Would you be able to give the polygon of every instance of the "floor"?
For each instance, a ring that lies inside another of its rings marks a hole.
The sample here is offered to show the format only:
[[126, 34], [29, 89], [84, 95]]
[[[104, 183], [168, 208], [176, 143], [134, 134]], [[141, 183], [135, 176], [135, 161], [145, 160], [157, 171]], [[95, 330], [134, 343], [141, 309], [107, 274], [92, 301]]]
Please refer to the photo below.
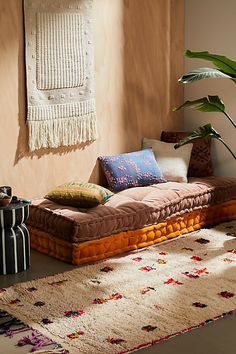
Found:
[[[231, 315], [200, 328], [175, 337], [164, 342], [138, 351], [139, 354], [174, 354], [190, 354], [236, 354], [236, 315]], [[58, 261], [52, 258], [32, 250], [31, 257], [31, 267], [26, 271], [15, 275], [0, 276], [0, 287], [8, 287], [18, 282], [22, 282], [33, 279], [69, 270], [74, 268], [74, 266]], [[25, 354], [29, 352], [26, 347], [16, 347], [13, 340], [2, 336], [0, 336], [0, 354]]]

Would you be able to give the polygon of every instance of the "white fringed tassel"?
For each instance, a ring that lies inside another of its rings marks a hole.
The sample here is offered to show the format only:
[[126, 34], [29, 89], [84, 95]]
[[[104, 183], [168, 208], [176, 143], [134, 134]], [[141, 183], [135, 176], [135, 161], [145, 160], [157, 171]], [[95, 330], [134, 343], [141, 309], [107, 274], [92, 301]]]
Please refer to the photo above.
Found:
[[96, 140], [98, 136], [96, 115], [95, 113], [91, 113], [87, 115], [82, 117], [64, 118], [55, 119], [43, 120], [38, 121], [28, 120], [29, 136], [29, 145], [30, 151], [39, 150], [37, 149], [51, 147], [56, 148], [62, 146], [71, 146], [90, 141]]

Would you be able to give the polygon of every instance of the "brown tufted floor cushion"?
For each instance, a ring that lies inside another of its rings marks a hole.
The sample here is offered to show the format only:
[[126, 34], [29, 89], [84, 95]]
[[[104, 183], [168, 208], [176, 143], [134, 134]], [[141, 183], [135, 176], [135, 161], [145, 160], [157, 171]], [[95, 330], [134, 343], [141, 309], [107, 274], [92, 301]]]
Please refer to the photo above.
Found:
[[113, 255], [153, 244], [200, 228], [204, 226], [211, 225], [236, 218], [236, 179], [219, 177], [209, 177], [207, 178], [190, 178], [188, 183], [169, 182], [145, 187], [138, 187], [125, 190], [116, 194], [105, 204], [89, 209], [81, 209], [59, 205], [45, 199], [34, 200], [30, 208], [30, 214], [28, 225], [30, 230], [32, 247], [40, 251], [62, 260], [78, 264], [106, 258]]

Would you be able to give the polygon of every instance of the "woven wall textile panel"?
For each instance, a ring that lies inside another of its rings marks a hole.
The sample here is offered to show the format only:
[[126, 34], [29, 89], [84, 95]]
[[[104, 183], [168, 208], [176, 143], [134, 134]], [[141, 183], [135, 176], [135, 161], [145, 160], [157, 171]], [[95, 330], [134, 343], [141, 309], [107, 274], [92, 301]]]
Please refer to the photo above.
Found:
[[68, 146], [95, 140], [97, 136], [97, 124], [96, 117], [94, 75], [94, 63], [92, 31], [92, 0], [24, 0], [25, 30], [26, 71], [27, 91], [27, 123], [29, 130], [29, 147], [31, 151], [43, 148], [51, 147]]

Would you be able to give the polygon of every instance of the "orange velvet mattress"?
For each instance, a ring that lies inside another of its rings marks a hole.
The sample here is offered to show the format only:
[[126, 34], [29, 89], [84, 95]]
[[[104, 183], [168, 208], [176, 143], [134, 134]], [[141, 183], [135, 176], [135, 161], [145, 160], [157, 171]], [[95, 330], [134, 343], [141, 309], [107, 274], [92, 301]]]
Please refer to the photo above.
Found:
[[170, 182], [151, 186], [134, 188], [117, 193], [106, 204], [90, 209], [80, 209], [59, 205], [44, 199], [34, 200], [30, 210], [30, 217], [28, 223], [31, 236], [31, 247], [54, 257], [77, 265], [102, 259], [121, 253], [143, 247], [181, 235], [200, 228], [236, 218], [236, 179], [231, 178], [209, 177], [211, 178], [192, 179], [187, 183]]

